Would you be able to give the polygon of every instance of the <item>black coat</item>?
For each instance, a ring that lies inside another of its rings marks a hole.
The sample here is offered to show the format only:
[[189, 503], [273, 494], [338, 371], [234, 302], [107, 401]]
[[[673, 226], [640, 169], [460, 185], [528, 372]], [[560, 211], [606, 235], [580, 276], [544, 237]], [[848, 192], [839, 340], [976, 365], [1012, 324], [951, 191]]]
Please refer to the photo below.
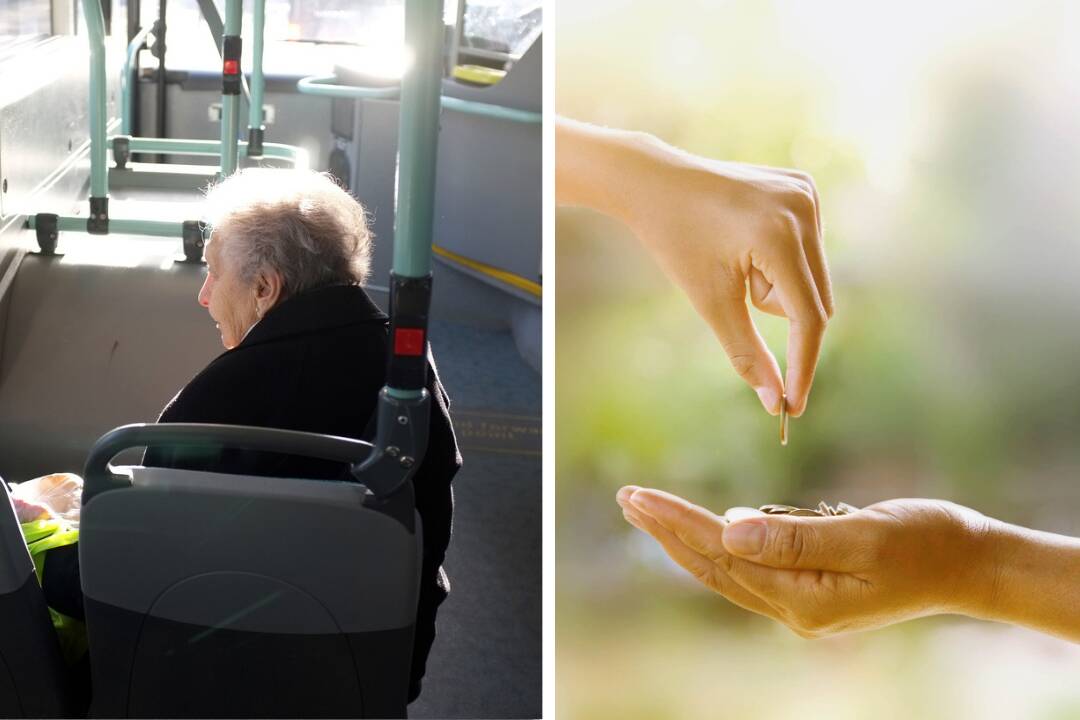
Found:
[[[378, 391], [384, 384], [387, 353], [387, 318], [360, 287], [335, 285], [305, 292], [276, 305], [252, 328], [239, 345], [217, 357], [170, 401], [159, 417], [158, 422], [217, 423], [288, 429], [371, 440]], [[423, 524], [423, 558], [410, 687], [410, 702], [418, 695], [427, 657], [435, 635], [435, 613], [450, 589], [441, 567], [450, 538], [453, 500], [450, 481], [462, 464], [449, 415], [449, 400], [439, 381], [433, 361], [429, 363], [428, 390], [432, 396], [428, 450], [413, 479], [417, 509]], [[339, 479], [344, 473], [340, 463], [269, 453], [229, 450], [199, 452], [151, 449], [144, 455], [144, 465], [241, 474]]]

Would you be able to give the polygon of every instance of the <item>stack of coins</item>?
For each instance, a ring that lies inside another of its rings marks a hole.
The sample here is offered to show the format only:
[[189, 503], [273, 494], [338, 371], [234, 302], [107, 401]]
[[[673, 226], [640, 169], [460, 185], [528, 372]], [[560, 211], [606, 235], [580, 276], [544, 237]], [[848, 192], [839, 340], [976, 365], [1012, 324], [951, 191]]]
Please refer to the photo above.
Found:
[[838, 503], [835, 508], [822, 500], [816, 509], [802, 508], [780, 504], [772, 504], [761, 506], [758, 510], [769, 515], [785, 515], [815, 517], [829, 517], [849, 514], [856, 512], [859, 508], [853, 506], [843, 502]]

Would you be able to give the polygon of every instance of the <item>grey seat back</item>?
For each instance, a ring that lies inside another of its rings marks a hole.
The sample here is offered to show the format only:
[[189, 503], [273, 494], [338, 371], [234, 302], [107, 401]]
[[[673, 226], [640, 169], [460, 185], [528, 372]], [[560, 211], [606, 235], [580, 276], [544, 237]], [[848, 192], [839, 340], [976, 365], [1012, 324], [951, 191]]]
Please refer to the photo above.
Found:
[[[195, 300], [204, 272], [200, 266], [174, 264], [161, 268], [177, 252], [173, 243], [138, 241], [126, 246], [143, 257], [138, 267], [94, 266], [68, 262], [72, 256], [50, 258], [28, 254], [22, 262], [1, 308], [6, 320], [0, 340], [0, 476], [15, 482], [59, 471], [80, 472], [91, 446], [103, 433], [125, 422], [154, 420], [172, 396], [223, 349], [211, 319]], [[124, 242], [97, 236], [95, 242]]]
[[69, 675], [62, 659], [58, 642], [29, 553], [24, 542], [12, 501], [5, 484], [0, 480], [0, 717], [68, 717], [73, 713]]
[[130, 484], [91, 497], [82, 510], [80, 559], [93, 674], [92, 716], [125, 717], [405, 717], [420, 570], [420, 527], [410, 486], [381, 505], [361, 484], [245, 476], [132, 466]]

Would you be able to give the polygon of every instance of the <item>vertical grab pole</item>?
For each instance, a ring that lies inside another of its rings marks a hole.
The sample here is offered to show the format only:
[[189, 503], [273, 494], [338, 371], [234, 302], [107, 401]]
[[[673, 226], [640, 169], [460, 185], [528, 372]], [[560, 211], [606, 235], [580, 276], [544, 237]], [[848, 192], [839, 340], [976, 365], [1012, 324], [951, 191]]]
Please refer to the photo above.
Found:
[[[157, 29], [158, 63], [158, 71], [156, 81], [156, 135], [160, 138], [167, 138], [167, 74], [166, 70], [167, 0], [159, 0]], [[156, 162], [163, 163], [167, 162], [167, 156], [159, 155]]]
[[151, 32], [151, 28], [147, 27], [139, 30], [128, 44], [125, 60], [121, 76], [122, 98], [122, 135], [132, 135], [134, 131], [135, 94], [137, 85], [136, 69], [138, 54], [145, 44], [147, 36]]
[[390, 357], [386, 392], [395, 399], [413, 399], [421, 396], [426, 383], [427, 355], [427, 325], [431, 291], [431, 257], [436, 163], [443, 61], [443, 0], [407, 0], [405, 10], [405, 43], [412, 60], [403, 77], [401, 87], [397, 197], [391, 290], [391, 330]]
[[264, 92], [263, 57], [263, 48], [265, 17], [265, 6], [266, 0], [254, 0], [253, 28], [254, 34], [252, 50], [252, 65], [250, 89], [250, 100], [247, 155], [251, 157], [260, 157], [263, 153], [263, 144], [265, 128], [263, 124], [263, 100]]
[[242, 0], [226, 0], [226, 6], [223, 41], [222, 45], [223, 71], [221, 137], [221, 158], [220, 177], [227, 177], [236, 171], [238, 159], [239, 99], [241, 88], [240, 60], [241, 56], [241, 41], [240, 34], [242, 18]]
[[87, 232], [95, 234], [108, 234], [108, 187], [106, 157], [107, 148], [106, 135], [106, 70], [104, 17], [100, 0], [84, 0], [84, 12], [90, 50], [90, 74], [89, 109], [90, 155], [91, 165], [90, 214], [87, 223]]
[[464, 38], [464, 23], [467, 0], [457, 0], [454, 29], [449, 57], [450, 62], [449, 65], [451, 74], [458, 65], [461, 43]]
[[391, 272], [389, 357], [386, 384], [380, 392], [376, 413], [376, 432], [374, 448], [366, 460], [351, 467], [353, 475], [379, 497], [388, 497], [405, 486], [412, 493], [410, 481], [425, 456], [428, 443], [431, 399], [426, 388], [428, 313], [431, 295], [431, 249], [437, 144], [442, 72], [442, 0], [405, 0], [406, 46], [413, 58], [402, 79], [399, 134], [399, 148], [393, 267]]

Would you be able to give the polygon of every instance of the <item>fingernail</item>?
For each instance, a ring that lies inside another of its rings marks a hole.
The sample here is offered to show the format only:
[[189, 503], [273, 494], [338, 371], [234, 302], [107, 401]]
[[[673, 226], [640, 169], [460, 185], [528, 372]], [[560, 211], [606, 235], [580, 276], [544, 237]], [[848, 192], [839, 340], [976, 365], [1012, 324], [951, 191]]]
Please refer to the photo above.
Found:
[[762, 387], [756, 390], [760, 400], [763, 406], [769, 413], [774, 415], [778, 413], [778, 397], [776, 393], [772, 388], [766, 387]]
[[726, 549], [734, 554], [746, 556], [759, 554], [763, 548], [765, 541], [767, 529], [764, 522], [751, 520], [747, 520], [734, 523], [726, 527], [723, 532], [722, 540]]
[[629, 504], [633, 507], [647, 514], [651, 515], [649, 506], [652, 500], [648, 493], [637, 487], [629, 496]]
[[621, 505], [626, 505], [629, 501], [630, 496], [637, 490], [640, 489], [636, 486], [624, 486], [617, 492], [616, 501]]

